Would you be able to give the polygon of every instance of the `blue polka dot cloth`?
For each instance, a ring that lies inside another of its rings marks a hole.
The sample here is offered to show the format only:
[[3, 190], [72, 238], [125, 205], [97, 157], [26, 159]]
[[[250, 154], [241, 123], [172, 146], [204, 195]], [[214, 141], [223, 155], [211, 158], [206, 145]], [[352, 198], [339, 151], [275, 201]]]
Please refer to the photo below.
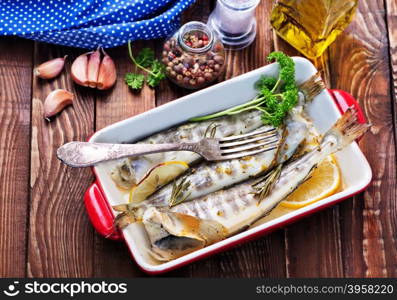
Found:
[[152, 39], [168, 36], [180, 26], [180, 13], [196, 0], [89, 0], [0, 0], [0, 35], [12, 35], [55, 44], [85, 48], [94, 49], [100, 46], [107, 48], [118, 46], [124, 44], [129, 40]]

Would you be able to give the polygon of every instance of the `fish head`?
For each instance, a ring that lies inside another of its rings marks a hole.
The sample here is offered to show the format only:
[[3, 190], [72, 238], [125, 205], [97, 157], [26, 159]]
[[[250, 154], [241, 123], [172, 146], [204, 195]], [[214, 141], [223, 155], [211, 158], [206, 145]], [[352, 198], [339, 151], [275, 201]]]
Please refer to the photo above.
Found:
[[119, 187], [123, 189], [128, 190], [132, 188], [133, 186], [137, 184], [135, 173], [134, 169], [132, 168], [130, 162], [129, 164], [129, 159], [123, 159], [125, 160], [121, 161], [111, 173], [111, 176], [113, 180], [117, 185]]
[[160, 261], [168, 261], [179, 257], [204, 247], [220, 240], [226, 237], [226, 229], [218, 222], [209, 220], [205, 220], [192, 216], [176, 212], [172, 212], [165, 208], [151, 207], [145, 211], [142, 220], [151, 244], [151, 249], [149, 253], [156, 259]]

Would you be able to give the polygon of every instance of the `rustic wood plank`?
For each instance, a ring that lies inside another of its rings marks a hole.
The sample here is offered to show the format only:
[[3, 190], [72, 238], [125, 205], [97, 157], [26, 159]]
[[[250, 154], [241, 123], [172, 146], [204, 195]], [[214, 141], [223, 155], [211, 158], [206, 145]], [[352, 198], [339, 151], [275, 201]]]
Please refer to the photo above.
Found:
[[[195, 263], [178, 270], [172, 272], [167, 276], [215, 277], [285, 277], [284, 244], [282, 230], [274, 233], [239, 247]], [[269, 16], [272, 3], [262, 0], [256, 11], [256, 15], [258, 23], [258, 31], [256, 41], [249, 47], [240, 51], [227, 51], [227, 68], [224, 80], [228, 79], [252, 70], [267, 64], [265, 57], [273, 50], [273, 39], [269, 25]], [[161, 104], [180, 95], [179, 92], [175, 93], [172, 89], [165, 90], [161, 88], [156, 97]], [[208, 12], [198, 14], [202, 18], [206, 19]], [[197, 1], [198, 4], [203, 1]], [[206, 10], [206, 6], [202, 9]]]
[[[342, 256], [340, 244], [341, 240], [340, 236], [339, 213], [339, 207], [333, 207], [309, 217], [295, 224], [289, 226], [285, 231], [286, 256], [287, 272], [287, 277], [343, 277], [343, 269]], [[323, 78], [328, 86], [330, 86], [329, 58], [328, 50], [321, 56], [312, 62], [321, 72]], [[299, 52], [274, 33], [275, 37], [275, 49], [282, 51], [291, 56], [303, 56]]]
[[2, 38], [0, 42], [0, 126], [1, 130], [0, 135], [0, 183], [1, 187], [0, 194], [0, 277], [24, 277], [26, 273], [26, 235], [28, 214], [29, 192], [28, 186], [30, 165], [29, 163], [31, 88], [33, 43], [29, 41], [23, 41], [12, 38]]
[[340, 243], [339, 211], [338, 207], [333, 207], [309, 217], [295, 224], [288, 226], [285, 231], [287, 262], [287, 271], [288, 277], [343, 277], [343, 268]]
[[[32, 103], [31, 170], [31, 192], [29, 246], [27, 259], [29, 277], [90, 277], [93, 273], [93, 231], [85, 211], [83, 200], [83, 196], [88, 183], [92, 181], [92, 175], [90, 170], [86, 168], [76, 169], [67, 167], [59, 162], [55, 155], [56, 149], [64, 143], [74, 140], [84, 141], [93, 133], [94, 115], [94, 100], [91, 90], [79, 87], [72, 83], [69, 72], [71, 63], [76, 56], [82, 52], [74, 49], [47, 45], [49, 44], [36, 43], [34, 55], [34, 64], [36, 65], [51, 58], [69, 55], [65, 69], [60, 76], [53, 80], [47, 81], [37, 79], [33, 80]], [[67, 108], [50, 122], [43, 119], [43, 102], [49, 92], [57, 88], [64, 88], [74, 93], [75, 98], [73, 107]]]
[[[114, 59], [117, 69], [117, 81], [115, 86], [112, 90], [96, 93], [96, 131], [113, 123], [133, 116], [155, 107], [155, 91], [146, 85], [141, 91], [137, 92], [132, 91], [124, 82], [124, 74], [132, 71], [133, 66], [128, 57], [127, 46], [113, 49], [107, 51], [110, 56]], [[95, 237], [95, 250], [94, 277], [133, 277], [145, 275], [134, 262], [124, 242], [114, 242], [96, 234]], [[140, 48], [145, 47], [153, 48], [153, 42], [133, 42], [134, 53], [139, 52]]]
[[360, 1], [358, 12], [353, 22], [346, 32], [331, 47], [331, 72], [333, 76], [332, 84], [353, 94], [360, 102], [372, 127], [370, 132], [366, 134], [360, 143], [361, 147], [372, 167], [373, 173], [373, 181], [367, 190], [354, 198], [353, 202], [349, 201], [341, 204], [342, 228], [342, 246], [344, 261], [345, 276], [388, 277], [395, 277], [397, 268], [396, 221], [396, 154], [393, 115], [389, 62], [389, 52], [387, 40], [386, 13], [383, 0], [374, 1]]
[[397, 121], [397, 2], [392, 0], [386, 0], [387, 21], [388, 37], [389, 44], [390, 62], [390, 67], [392, 78], [391, 85], [394, 115], [394, 119], [395, 137], [397, 136], [397, 125], [396, 127]]
[[[397, 2], [392, 0], [386, 0], [387, 22], [388, 34], [390, 61], [391, 83], [391, 89], [393, 116], [394, 136], [395, 146], [397, 152]], [[394, 203], [393, 201], [389, 204], [393, 207], [393, 211], [397, 210]], [[393, 224], [394, 232], [396, 232], [395, 229], [397, 226], [394, 218]], [[395, 189], [394, 197], [392, 194], [392, 199], [397, 199], [396, 191]], [[394, 266], [394, 270], [396, 270], [396, 259], [392, 263]], [[394, 179], [394, 187], [396, 183]], [[387, 264], [390, 265], [390, 264], [387, 260]], [[395, 240], [395, 234], [394, 237]], [[388, 241], [385, 242], [388, 243]]]
[[397, 93], [397, 5], [396, 1], [390, 0], [386, 0], [387, 22], [387, 26], [389, 45], [391, 69], [392, 72], [394, 97], [396, 97]]

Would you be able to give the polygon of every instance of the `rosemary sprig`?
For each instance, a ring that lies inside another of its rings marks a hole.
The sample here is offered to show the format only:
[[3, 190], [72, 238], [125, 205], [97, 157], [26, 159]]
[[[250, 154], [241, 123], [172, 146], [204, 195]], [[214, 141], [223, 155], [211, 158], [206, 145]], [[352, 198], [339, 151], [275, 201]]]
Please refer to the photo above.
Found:
[[258, 203], [260, 203], [270, 192], [273, 188], [275, 183], [276, 183], [280, 176], [282, 167], [282, 163], [275, 168], [264, 176], [260, 178], [252, 184], [252, 186], [256, 191], [255, 195], [256, 194], [259, 198]]
[[191, 184], [191, 182], [187, 180], [187, 176], [186, 176], [178, 183], [177, 184], [175, 179], [174, 181], [170, 199], [169, 203], [169, 207], [172, 207], [177, 205], [185, 201], [191, 194], [191, 192], [186, 193], [188, 190]]

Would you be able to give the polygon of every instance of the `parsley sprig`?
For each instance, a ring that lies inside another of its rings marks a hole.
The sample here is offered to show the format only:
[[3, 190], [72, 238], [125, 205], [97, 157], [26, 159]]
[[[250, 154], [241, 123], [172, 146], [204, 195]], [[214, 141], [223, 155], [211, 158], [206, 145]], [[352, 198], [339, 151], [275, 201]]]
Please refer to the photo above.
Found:
[[154, 51], [149, 48], [143, 48], [136, 57], [133, 56], [132, 51], [131, 43], [129, 40], [128, 45], [128, 49], [129, 55], [131, 59], [134, 64], [136, 69], [138, 68], [142, 70], [147, 74], [146, 77], [143, 74], [130, 72], [125, 74], [125, 81], [128, 86], [133, 89], [138, 90], [142, 88], [146, 79], [147, 84], [151, 87], [155, 87], [159, 84], [161, 80], [165, 78], [165, 72], [164, 67], [155, 57]]
[[262, 112], [262, 120], [264, 124], [278, 127], [283, 123], [284, 119], [288, 113], [298, 102], [298, 88], [295, 81], [295, 62], [288, 56], [281, 52], [272, 52], [268, 57], [269, 61], [276, 61], [280, 64], [280, 69], [278, 78], [262, 76], [255, 86], [259, 93], [255, 98], [248, 102], [231, 108], [217, 113], [205, 116], [193, 118], [189, 121], [201, 121], [215, 118], [227, 115], [233, 115], [250, 110], [258, 110]]

